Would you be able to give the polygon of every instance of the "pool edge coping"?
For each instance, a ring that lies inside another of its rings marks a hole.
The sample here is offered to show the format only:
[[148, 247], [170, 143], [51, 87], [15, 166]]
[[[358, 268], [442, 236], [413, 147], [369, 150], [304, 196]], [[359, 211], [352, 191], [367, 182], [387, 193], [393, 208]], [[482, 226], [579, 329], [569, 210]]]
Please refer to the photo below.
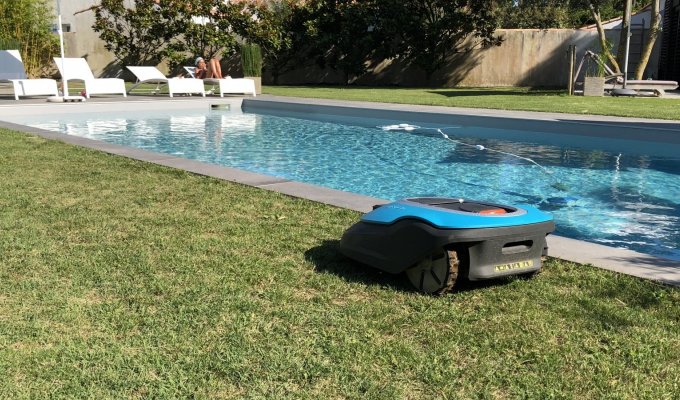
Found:
[[[242, 184], [283, 194], [360, 212], [369, 212], [374, 204], [387, 204], [387, 200], [352, 193], [266, 175], [148, 151], [120, 145], [111, 144], [81, 137], [72, 136], [4, 121], [0, 121], [0, 127], [35, 135], [41, 137], [124, 157], [182, 170], [201, 175]], [[661, 258], [625, 249], [621, 249], [550, 234], [548, 241], [550, 256], [574, 262], [675, 286], [680, 286], [680, 262]], [[342, 101], [342, 104], [349, 105], [354, 103]]]
[[321, 98], [313, 98], [271, 95], [264, 94], [254, 98], [247, 98], [243, 100], [268, 101], [286, 103], [344, 107], [362, 109], [371, 108], [379, 110], [396, 111], [410, 111], [458, 116], [492, 117], [497, 118], [522, 119], [568, 123], [586, 123], [590, 125], [604, 125], [625, 123], [630, 127], [647, 127], [644, 125], [656, 124], [669, 126], [666, 128], [655, 128], [659, 129], [669, 129], [680, 133], [680, 120], [656, 119], [633, 117], [564, 113], [541, 111], [509, 110], [486, 108], [474, 108], [434, 105], [421, 105], [401, 103], [343, 100]]

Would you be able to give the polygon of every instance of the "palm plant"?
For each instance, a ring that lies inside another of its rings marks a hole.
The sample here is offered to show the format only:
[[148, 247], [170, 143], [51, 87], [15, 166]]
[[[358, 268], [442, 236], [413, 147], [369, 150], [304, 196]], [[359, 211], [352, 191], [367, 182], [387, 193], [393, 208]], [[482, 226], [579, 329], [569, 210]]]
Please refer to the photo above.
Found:
[[241, 58], [243, 71], [245, 76], [256, 77], [260, 77], [262, 74], [262, 55], [260, 47], [256, 44], [252, 43], [244, 43], [241, 47]]

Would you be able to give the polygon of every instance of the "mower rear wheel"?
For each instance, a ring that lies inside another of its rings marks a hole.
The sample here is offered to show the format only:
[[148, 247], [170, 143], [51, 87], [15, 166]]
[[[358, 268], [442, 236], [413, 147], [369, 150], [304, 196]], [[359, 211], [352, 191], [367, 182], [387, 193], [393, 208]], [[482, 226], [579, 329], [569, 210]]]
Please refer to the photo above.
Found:
[[406, 271], [407, 276], [411, 283], [420, 291], [425, 293], [437, 295], [446, 293], [453, 289], [458, 277], [460, 263], [457, 252], [454, 250], [441, 249], [418, 263]]

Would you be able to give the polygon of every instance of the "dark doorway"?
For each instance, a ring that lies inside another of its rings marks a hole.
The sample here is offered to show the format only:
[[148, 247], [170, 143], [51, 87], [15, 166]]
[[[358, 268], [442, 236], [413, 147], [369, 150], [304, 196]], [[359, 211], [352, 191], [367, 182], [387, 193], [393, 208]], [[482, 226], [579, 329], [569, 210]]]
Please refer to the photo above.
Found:
[[662, 45], [660, 57], [659, 71], [660, 79], [680, 81], [680, 0], [666, 0], [665, 7], [665, 11], [663, 24]]

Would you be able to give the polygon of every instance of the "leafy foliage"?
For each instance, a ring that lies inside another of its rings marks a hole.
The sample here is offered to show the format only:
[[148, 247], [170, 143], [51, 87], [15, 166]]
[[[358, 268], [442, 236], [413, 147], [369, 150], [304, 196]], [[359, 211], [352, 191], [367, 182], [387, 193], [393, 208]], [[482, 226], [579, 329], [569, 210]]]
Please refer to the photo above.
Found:
[[[166, 47], [164, 54], [168, 59], [171, 69], [187, 64], [187, 60], [191, 60], [198, 55], [208, 59], [218, 56], [229, 55], [236, 53], [237, 44], [235, 36], [230, 29], [221, 29], [219, 21], [226, 19], [224, 15], [219, 14], [215, 6], [211, 2], [195, 3], [186, 8], [175, 6], [174, 12], [181, 16], [176, 24], [171, 24], [175, 30], [174, 40]], [[172, 9], [173, 5], [167, 6]]]
[[[498, 18], [499, 28], [526, 29], [575, 28], [591, 24], [595, 22], [588, 8], [587, 0], [572, 0], [568, 1], [558, 0], [496, 0], [494, 12]], [[624, 0], [597, 0], [592, 2], [599, 9], [601, 18], [607, 20], [621, 15], [623, 8]]]
[[315, 25], [312, 13], [312, 9], [305, 0], [272, 0], [264, 2], [252, 1], [244, 4], [222, 3], [218, 5], [218, 14], [225, 17], [218, 20], [218, 26], [222, 29], [227, 31], [231, 30], [248, 41], [260, 45], [265, 63], [275, 82], [281, 74], [309, 62], [308, 55], [310, 47], [309, 30]]
[[134, 8], [128, 8], [120, 0], [102, 0], [99, 6], [94, 7], [95, 17], [94, 31], [99, 33], [100, 37], [105, 43], [105, 47], [124, 65], [154, 65], [159, 63], [165, 54], [166, 47], [172, 45], [177, 33], [184, 25], [181, 14], [176, 7], [159, 7], [154, 0], [136, 0]]
[[53, 10], [46, 0], [0, 0], [0, 17], [3, 21], [0, 25], [0, 41], [6, 49], [16, 49], [20, 50], [27, 74], [31, 77], [38, 77], [44, 75], [52, 65], [52, 57], [58, 54], [59, 48], [58, 36], [52, 33], [52, 22], [57, 20]]
[[0, 50], [15, 50], [20, 48], [20, 43], [17, 39], [0, 37]]
[[504, 28], [513, 28], [517, 29], [536, 28], [540, 29], [572, 27], [573, 22], [573, 17], [569, 12], [569, 4], [559, 0], [532, 0], [519, 2], [511, 0], [508, 0], [499, 2], [496, 12], [499, 17], [500, 26]]
[[[366, 61], [386, 49], [384, 46], [386, 39], [384, 30], [376, 29], [380, 18], [380, 1], [370, 0], [361, 2], [350, 0], [316, 1], [314, 13], [316, 17], [314, 29], [308, 30], [311, 41], [316, 45], [312, 52], [318, 64], [342, 71], [345, 75], [345, 79], [349, 84], [353, 77], [358, 77], [365, 73], [367, 68]], [[392, 56], [389, 53], [382, 56]]]
[[[313, 64], [342, 71], [348, 84], [365, 73], [371, 60], [400, 59], [423, 70], [429, 77], [451, 60], [451, 56], [479, 47], [499, 45], [502, 39], [494, 34], [495, 28], [567, 28], [576, 27], [621, 15], [625, 0], [312, 0], [209, 0], [194, 2], [175, 0], [136, 0], [134, 9], [119, 0], [103, 0], [94, 8], [96, 16], [95, 29], [122, 64], [156, 64], [165, 58], [171, 67], [181, 65], [198, 55], [205, 57], [234, 54], [238, 46], [237, 41], [258, 44], [262, 50], [264, 65], [276, 83], [279, 76], [287, 71]], [[634, 10], [644, 6], [643, 2], [636, 1]]]
[[494, 35], [496, 23], [491, 0], [408, 0], [400, 2], [391, 2], [390, 6], [399, 8], [399, 18], [392, 21], [392, 28], [395, 34], [401, 34], [401, 39], [397, 53], [402, 58], [423, 69], [429, 77], [435, 71], [441, 68], [452, 54], [464, 52], [478, 46], [500, 45], [501, 39]]
[[[265, 1], [251, 0], [224, 2], [219, 0], [191, 3], [172, 1], [137, 0], [135, 9], [126, 8], [121, 1], [103, 0], [100, 5], [95, 7], [96, 19], [95, 29], [123, 64], [158, 63], [161, 58], [167, 58], [172, 66], [185, 62], [188, 54], [209, 57], [221, 53], [234, 54], [237, 36], [248, 42], [260, 45], [267, 66], [275, 78], [289, 69], [313, 62], [342, 71], [349, 83], [366, 72], [367, 61], [373, 58], [387, 58], [400, 57], [424, 70], [430, 75], [446, 63], [450, 55], [468, 50], [474, 46], [498, 44], [500, 40], [493, 35], [495, 23], [491, 0], [478, 1], [464, 0], [447, 1], [443, 0], [282, 0]], [[462, 44], [470, 35], [474, 41]]]
[[136, 0], [134, 8], [126, 7], [123, 2], [115, 0], [102, 0], [100, 5], [94, 7], [96, 21], [93, 28], [106, 43], [106, 48], [114, 54], [122, 65], [156, 65], [163, 59], [167, 59], [172, 69], [182, 65], [197, 55], [210, 58], [221, 53], [234, 53], [237, 41], [231, 33], [219, 29], [215, 20], [213, 8], [209, 2], [192, 5], [182, 2], [167, 1], [159, 4], [153, 0]]

